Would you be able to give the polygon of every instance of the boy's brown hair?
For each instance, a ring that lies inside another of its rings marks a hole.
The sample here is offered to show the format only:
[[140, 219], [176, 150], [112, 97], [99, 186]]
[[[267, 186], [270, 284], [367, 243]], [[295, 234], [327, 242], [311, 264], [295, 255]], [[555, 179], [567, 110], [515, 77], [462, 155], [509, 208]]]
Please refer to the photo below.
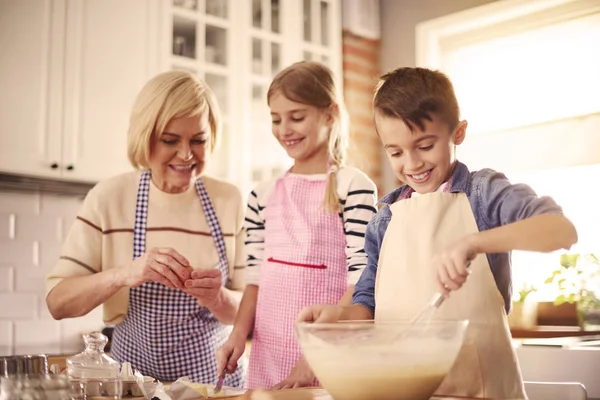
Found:
[[417, 127], [423, 132], [425, 120], [432, 121], [435, 116], [448, 125], [451, 130], [455, 129], [458, 125], [460, 112], [453, 86], [449, 78], [443, 73], [424, 68], [403, 67], [382, 75], [376, 87], [374, 98], [374, 108], [386, 117], [400, 118], [411, 130]]

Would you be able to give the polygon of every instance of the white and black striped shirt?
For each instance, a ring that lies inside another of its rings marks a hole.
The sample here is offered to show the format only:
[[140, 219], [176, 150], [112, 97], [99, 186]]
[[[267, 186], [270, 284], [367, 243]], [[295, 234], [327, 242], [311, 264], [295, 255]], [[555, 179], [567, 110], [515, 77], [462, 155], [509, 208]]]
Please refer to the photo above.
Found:
[[[367, 256], [364, 250], [364, 238], [367, 224], [376, 213], [377, 193], [376, 186], [368, 176], [358, 169], [351, 167], [343, 167], [338, 170], [336, 177], [338, 194], [343, 211], [339, 213], [343, 223], [346, 240], [347, 265], [349, 274], [348, 279], [349, 284], [356, 283], [367, 263]], [[260, 266], [263, 262], [265, 222], [264, 215], [268, 200], [275, 187], [276, 180], [271, 180], [260, 184], [252, 191], [248, 199], [248, 205], [245, 218], [247, 263], [246, 274], [246, 284], [259, 284], [260, 276]], [[305, 175], [304, 177], [319, 179], [326, 179], [325, 173], [318, 175]]]

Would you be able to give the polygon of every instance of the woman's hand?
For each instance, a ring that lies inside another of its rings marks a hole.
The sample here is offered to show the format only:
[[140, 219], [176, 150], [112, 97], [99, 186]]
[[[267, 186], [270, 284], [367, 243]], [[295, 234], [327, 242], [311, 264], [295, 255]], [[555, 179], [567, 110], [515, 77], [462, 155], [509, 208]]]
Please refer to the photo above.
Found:
[[183, 289], [185, 280], [189, 278], [192, 270], [187, 259], [173, 249], [169, 248], [153, 248], [134, 260], [131, 268], [122, 269], [127, 275], [125, 279], [125, 285], [129, 287], [137, 287], [146, 282], [155, 282], [160, 283], [172, 289]]
[[272, 389], [276, 390], [303, 387], [312, 386], [315, 379], [315, 376], [307, 362], [303, 356], [302, 356], [294, 366], [287, 378], [273, 387]]
[[222, 290], [222, 272], [217, 268], [212, 269], [203, 269], [195, 270], [191, 273], [191, 277], [184, 282], [184, 291], [197, 299], [199, 304], [204, 307], [211, 308], [218, 304], [221, 296], [223, 295]]
[[447, 295], [452, 290], [459, 290], [465, 282], [470, 272], [468, 268], [470, 263], [475, 258], [477, 252], [471, 235], [465, 237], [434, 257], [432, 261], [432, 266], [434, 269], [436, 284], [440, 293]]

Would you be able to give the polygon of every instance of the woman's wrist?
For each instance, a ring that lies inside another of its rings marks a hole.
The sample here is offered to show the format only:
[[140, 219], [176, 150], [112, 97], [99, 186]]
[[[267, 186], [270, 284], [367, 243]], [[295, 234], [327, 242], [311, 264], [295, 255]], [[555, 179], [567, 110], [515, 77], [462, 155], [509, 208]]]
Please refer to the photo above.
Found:
[[110, 277], [111, 279], [111, 284], [118, 288], [125, 287], [129, 287], [131, 286], [129, 282], [130, 280], [130, 272], [129, 268], [122, 268], [119, 267], [113, 268], [106, 271], [105, 272], [112, 275]]
[[207, 307], [213, 314], [222, 310], [231, 304], [231, 300], [226, 292], [226, 288], [221, 287], [215, 298], [211, 304], [207, 305]]

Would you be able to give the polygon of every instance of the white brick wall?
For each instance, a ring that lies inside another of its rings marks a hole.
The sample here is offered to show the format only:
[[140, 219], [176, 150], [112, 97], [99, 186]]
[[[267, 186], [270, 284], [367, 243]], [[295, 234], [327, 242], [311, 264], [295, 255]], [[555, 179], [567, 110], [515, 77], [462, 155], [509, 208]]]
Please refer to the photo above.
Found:
[[47, 309], [45, 301], [45, 275], [51, 270], [59, 255], [62, 242], [81, 206], [82, 197], [35, 193], [0, 192], [0, 355], [43, 353], [49, 354], [74, 353], [81, 351], [83, 345], [80, 334], [103, 328], [100, 307], [83, 318], [55, 321]]

